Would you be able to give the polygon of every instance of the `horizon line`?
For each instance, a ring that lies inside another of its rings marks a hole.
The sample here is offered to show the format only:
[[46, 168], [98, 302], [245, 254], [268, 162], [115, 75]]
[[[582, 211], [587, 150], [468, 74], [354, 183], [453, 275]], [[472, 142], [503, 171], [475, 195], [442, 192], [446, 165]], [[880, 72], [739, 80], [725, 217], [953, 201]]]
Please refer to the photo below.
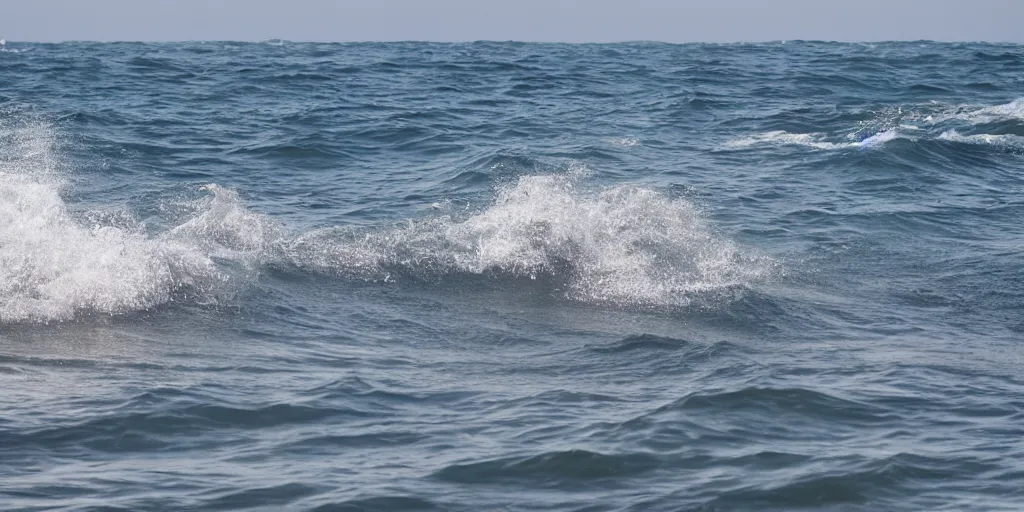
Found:
[[450, 44], [495, 43], [536, 44], [598, 45], [611, 44], [653, 44], [680, 45], [697, 44], [718, 45], [766, 44], [811, 43], [860, 44], [911, 43], [970, 44], [1001, 44], [1024, 45], [1024, 41], [998, 40], [954, 40], [932, 39], [900, 39], [854, 40], [804, 39], [803, 38], [758, 40], [688, 41], [674, 41], [631, 39], [608, 41], [523, 40], [507, 39], [492, 39], [441, 40], [419, 39], [370, 40], [297, 40], [282, 38], [259, 39], [163, 39], [143, 40], [123, 39], [100, 40], [84, 39], [50, 40], [6, 40], [7, 43], [49, 44], [80, 43], [115, 44], [120, 43], [142, 43], [157, 44], [180, 43], [234, 43], [263, 44], [275, 42], [299, 44], [390, 44], [409, 43]]

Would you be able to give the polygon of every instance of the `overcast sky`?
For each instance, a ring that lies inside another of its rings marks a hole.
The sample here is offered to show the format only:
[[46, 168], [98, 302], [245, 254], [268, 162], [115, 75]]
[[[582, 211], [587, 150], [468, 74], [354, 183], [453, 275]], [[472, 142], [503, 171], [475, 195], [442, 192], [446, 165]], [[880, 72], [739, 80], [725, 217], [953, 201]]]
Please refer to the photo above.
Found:
[[933, 39], [951, 41], [1024, 41], [1024, 0], [434, 0], [0, 0], [0, 37], [13, 41], [116, 40], [263, 40], [277, 38], [298, 41], [380, 41], [413, 40], [448, 41], [495, 40], [597, 42], [635, 40], [728, 42], [802, 39], [860, 41]]

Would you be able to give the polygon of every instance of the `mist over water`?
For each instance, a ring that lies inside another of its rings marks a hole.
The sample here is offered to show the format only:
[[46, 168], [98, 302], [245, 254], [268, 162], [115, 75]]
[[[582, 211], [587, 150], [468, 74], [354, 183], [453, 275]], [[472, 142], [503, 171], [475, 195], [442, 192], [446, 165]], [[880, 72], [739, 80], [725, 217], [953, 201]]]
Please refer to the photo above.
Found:
[[16, 510], [277, 510], [1015, 510], [1023, 500], [1021, 345], [1024, 134], [1024, 50], [1018, 45], [909, 43], [866, 45], [797, 42], [741, 45], [428, 43], [320, 45], [276, 41], [266, 44], [225, 43], [9, 45], [0, 58], [0, 387], [0, 508]]

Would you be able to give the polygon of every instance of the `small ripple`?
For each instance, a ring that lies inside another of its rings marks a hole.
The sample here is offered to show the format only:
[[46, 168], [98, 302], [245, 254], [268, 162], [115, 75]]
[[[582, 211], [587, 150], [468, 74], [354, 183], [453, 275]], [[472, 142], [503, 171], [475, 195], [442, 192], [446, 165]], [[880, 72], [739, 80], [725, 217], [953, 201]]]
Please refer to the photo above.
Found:
[[642, 334], [627, 337], [607, 345], [595, 346], [589, 346], [588, 348], [596, 353], [611, 354], [626, 353], [636, 351], [673, 351], [693, 348], [696, 343], [687, 340], [675, 338], [659, 336], [651, 334]]
[[[947, 482], [954, 478], [962, 478], [985, 468], [974, 465], [963, 466], [962, 461], [952, 458], [940, 458], [901, 453], [890, 457], [857, 463], [850, 467], [828, 471], [810, 473], [783, 484], [760, 485], [728, 491], [704, 505], [712, 509], [742, 507], [781, 509], [819, 507], [831, 507], [843, 505], [861, 505], [869, 502], [888, 501], [897, 496], [906, 496], [912, 488], [926, 485], [930, 482]], [[921, 501], [918, 506], [927, 509], [937, 506], [937, 502]], [[900, 499], [892, 504], [909, 505], [905, 499]]]
[[584, 450], [570, 450], [550, 452], [528, 457], [513, 457], [474, 463], [450, 465], [436, 472], [434, 476], [440, 480], [462, 483], [506, 483], [510, 481], [527, 482], [547, 486], [557, 486], [565, 483], [637, 476], [653, 470], [661, 466], [661, 460], [653, 455], [641, 453], [608, 455]]
[[780, 388], [748, 387], [739, 390], [707, 394], [693, 394], [658, 409], [657, 413], [672, 411], [754, 411], [765, 413], [763, 417], [776, 417], [782, 413], [797, 414], [812, 417], [825, 417], [833, 421], [864, 423], [884, 422], [890, 419], [885, 410], [868, 404], [837, 397], [816, 390], [797, 388]]
[[342, 502], [325, 504], [312, 509], [311, 512], [389, 512], [401, 510], [413, 511], [418, 510], [428, 511], [433, 510], [444, 510], [443, 508], [429, 501], [420, 498], [401, 496], [379, 496], [370, 498], [356, 499]]
[[353, 449], [390, 447], [412, 445], [429, 438], [426, 434], [411, 432], [379, 432], [373, 433], [338, 435], [323, 435], [305, 438], [275, 447], [275, 452], [280, 451], [295, 454], [321, 455], [327, 452], [338, 452]]
[[292, 503], [297, 500], [320, 493], [321, 489], [310, 485], [292, 482], [269, 487], [255, 488], [229, 493], [214, 499], [207, 501], [202, 505], [206, 508], [214, 510], [234, 510], [244, 508], [274, 506], [284, 506]]

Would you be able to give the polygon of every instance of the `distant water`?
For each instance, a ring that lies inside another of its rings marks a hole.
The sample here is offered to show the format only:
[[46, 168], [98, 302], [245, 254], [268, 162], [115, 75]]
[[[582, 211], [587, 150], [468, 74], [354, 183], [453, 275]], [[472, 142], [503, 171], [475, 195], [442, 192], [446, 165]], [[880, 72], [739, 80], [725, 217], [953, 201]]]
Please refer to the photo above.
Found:
[[0, 62], [0, 510], [308, 510], [823, 511], [1022, 510], [1024, 489], [1024, 46], [916, 43], [836, 44], [800, 42], [732, 45], [471, 43], [307, 44], [273, 43], [7, 44]]

